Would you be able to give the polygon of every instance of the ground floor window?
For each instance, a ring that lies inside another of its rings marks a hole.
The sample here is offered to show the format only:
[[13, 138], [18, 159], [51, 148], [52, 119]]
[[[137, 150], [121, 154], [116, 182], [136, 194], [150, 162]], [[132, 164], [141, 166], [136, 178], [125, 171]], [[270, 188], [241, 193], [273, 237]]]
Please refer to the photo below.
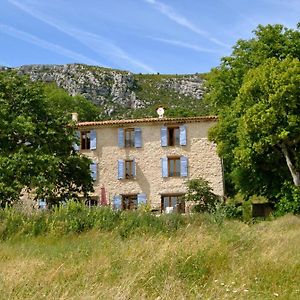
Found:
[[162, 195], [161, 200], [161, 211], [164, 212], [170, 212], [172, 211], [180, 213], [184, 213], [185, 211], [185, 203], [183, 197], [185, 195], [181, 194], [176, 194], [178, 195]]
[[98, 204], [98, 197], [93, 197], [90, 199], [85, 201], [85, 205], [89, 206], [90, 207], [99, 205]]
[[122, 195], [122, 209], [125, 210], [133, 210], [137, 208], [138, 204], [137, 194], [132, 194], [134, 195]]

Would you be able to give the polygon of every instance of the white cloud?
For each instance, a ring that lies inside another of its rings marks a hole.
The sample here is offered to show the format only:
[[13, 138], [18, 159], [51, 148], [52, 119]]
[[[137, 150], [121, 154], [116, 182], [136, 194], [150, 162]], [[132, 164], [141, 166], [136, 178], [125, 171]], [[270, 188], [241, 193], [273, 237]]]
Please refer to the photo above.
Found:
[[115, 59], [119, 60], [120, 59], [128, 62], [132, 65], [140, 68], [148, 72], [153, 73], [157, 72], [151, 67], [145, 64], [137, 59], [132, 57], [121, 48], [117, 46], [112, 42], [100, 36], [90, 32], [80, 30], [67, 24], [62, 21], [56, 20], [45, 14], [37, 10], [33, 7], [20, 2], [16, 0], [7, 0], [12, 4], [18, 8], [32, 16], [37, 19], [45, 23], [70, 36], [86, 46], [92, 50], [96, 53], [110, 57], [115, 60]]
[[39, 38], [33, 35], [10, 26], [4, 24], [0, 24], [0, 30], [4, 33], [27, 42], [38, 46], [45, 49], [73, 59], [77, 62], [82, 62], [88, 64], [96, 65], [100, 64], [98, 62], [87, 57], [81, 54], [67, 49], [57, 44], [52, 43]]
[[201, 29], [191, 22], [185, 17], [176, 12], [172, 7], [156, 0], [143, 0], [150, 4], [154, 6], [158, 11], [176, 23], [188, 29], [193, 32], [206, 38], [213, 43], [226, 48], [230, 47], [230, 46], [215, 38], [211, 36], [208, 32]]
[[[223, 52], [215, 50], [202, 47], [194, 44], [188, 43], [178, 40], [174, 40], [162, 38], [154, 37], [150, 37], [151, 39], [176, 46], [177, 46], [190, 49], [199, 52], [203, 52], [221, 55], [223, 54]], [[148, 0], [150, 1], [152, 0]]]

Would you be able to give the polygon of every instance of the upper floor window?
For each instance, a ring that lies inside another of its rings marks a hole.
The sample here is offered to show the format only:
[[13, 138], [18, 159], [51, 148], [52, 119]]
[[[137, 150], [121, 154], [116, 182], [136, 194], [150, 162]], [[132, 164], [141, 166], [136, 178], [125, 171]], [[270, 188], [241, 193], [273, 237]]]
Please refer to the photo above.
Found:
[[180, 176], [180, 157], [169, 157], [168, 160], [168, 176], [171, 177], [176, 177]]
[[180, 126], [165, 126], [161, 127], [161, 144], [163, 147], [166, 146], [179, 146], [179, 145], [183, 146], [187, 144], [186, 137], [186, 128], [185, 124]]
[[124, 135], [125, 139], [124, 143], [126, 148], [134, 147], [135, 145], [135, 135], [134, 128], [125, 128], [124, 131]]
[[161, 158], [162, 176], [163, 177], [187, 177], [188, 175], [188, 158], [184, 156], [176, 157], [178, 156], [174, 157], [165, 157]]
[[136, 164], [134, 159], [130, 159], [126, 160], [119, 159], [118, 162], [118, 179], [132, 179], [136, 177]]
[[83, 150], [90, 149], [90, 131], [81, 131], [81, 149]]
[[76, 131], [75, 134], [76, 132], [77, 141], [73, 143], [73, 149], [76, 151], [83, 150], [87, 150], [92, 149], [90, 150], [95, 150], [97, 146], [97, 135], [96, 130], [85, 130], [81, 131]]
[[171, 146], [180, 145], [180, 134], [179, 127], [168, 127], [168, 146]]
[[133, 148], [133, 147], [137, 148], [141, 148], [142, 146], [142, 137], [141, 128], [119, 128], [118, 131], [118, 143], [119, 147], [124, 148], [124, 147], [129, 148]]

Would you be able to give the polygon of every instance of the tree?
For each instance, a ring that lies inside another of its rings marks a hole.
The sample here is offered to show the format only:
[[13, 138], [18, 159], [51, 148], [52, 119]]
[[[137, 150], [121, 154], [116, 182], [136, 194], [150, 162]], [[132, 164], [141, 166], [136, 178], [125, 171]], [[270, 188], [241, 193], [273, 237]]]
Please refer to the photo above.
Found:
[[52, 110], [56, 110], [58, 114], [63, 115], [68, 115], [73, 112], [77, 112], [81, 121], [93, 121], [98, 120], [101, 113], [102, 113], [102, 109], [80, 95], [70, 96], [66, 91], [61, 88], [59, 88], [53, 83], [44, 84], [44, 89], [48, 105]]
[[19, 76], [13, 72], [1, 72], [0, 77], [0, 204], [11, 203], [18, 200], [22, 192], [27, 190], [33, 193], [37, 199], [43, 198], [49, 203], [56, 203], [61, 200], [67, 200], [71, 198], [78, 198], [79, 193], [88, 198], [88, 193], [93, 189], [89, 167], [90, 161], [85, 157], [81, 156], [72, 149], [72, 144], [75, 140], [73, 127], [69, 126], [70, 116], [59, 114], [57, 110], [50, 106], [48, 100], [45, 95], [43, 86], [39, 83], [34, 83], [24, 76]]
[[213, 70], [208, 80], [208, 93], [206, 99], [218, 115], [219, 121], [217, 125], [210, 133], [210, 138], [217, 142], [219, 154], [223, 157], [226, 175], [226, 181], [231, 193], [241, 191], [248, 196], [255, 194], [263, 195], [273, 199], [280, 191], [284, 180], [293, 180], [294, 184], [298, 186], [299, 170], [299, 112], [299, 69], [300, 47], [300, 23], [298, 29], [294, 30], [285, 28], [281, 25], [258, 26], [254, 38], [247, 40], [239, 40], [234, 47], [231, 56], [223, 58], [219, 67]]

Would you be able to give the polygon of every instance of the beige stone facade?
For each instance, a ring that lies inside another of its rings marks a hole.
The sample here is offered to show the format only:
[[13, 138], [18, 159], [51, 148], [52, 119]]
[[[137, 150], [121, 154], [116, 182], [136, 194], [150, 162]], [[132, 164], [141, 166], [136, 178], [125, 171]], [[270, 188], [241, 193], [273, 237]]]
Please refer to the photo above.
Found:
[[[88, 143], [94, 143], [93, 147], [85, 147], [97, 149], [80, 149], [81, 152], [93, 160], [95, 164], [95, 196], [101, 196], [101, 187], [103, 196], [103, 189], [109, 202], [113, 205], [115, 199], [123, 200], [128, 196], [142, 194], [145, 201], [154, 208], [160, 210], [173, 205], [161, 203], [164, 196], [183, 195], [186, 191], [185, 181], [193, 178], [202, 177], [209, 181], [215, 193], [224, 196], [222, 163], [216, 152], [216, 145], [208, 140], [208, 131], [211, 126], [215, 125], [216, 117], [191, 117], [189, 118], [159, 118], [78, 123], [78, 130], [82, 133], [93, 134], [93, 140]], [[125, 138], [120, 133], [120, 127], [123, 133], [130, 128], [140, 130], [139, 136], [141, 144], [137, 147], [126, 147], [120, 146], [120, 139]], [[180, 126], [180, 133], [177, 137], [177, 143], [181, 142], [181, 130], [185, 140], [182, 145], [164, 146], [162, 146], [162, 126], [166, 129], [167, 134], [173, 134]], [[119, 161], [134, 161], [134, 178], [120, 178]], [[167, 163], [167, 174], [163, 177], [163, 158]], [[177, 167], [177, 176], [170, 176], [171, 169]], [[187, 165], [181, 165], [181, 157], [185, 158]], [[175, 166], [171, 165], [170, 159], [176, 159]], [[81, 143], [87, 142], [81, 139]]]

